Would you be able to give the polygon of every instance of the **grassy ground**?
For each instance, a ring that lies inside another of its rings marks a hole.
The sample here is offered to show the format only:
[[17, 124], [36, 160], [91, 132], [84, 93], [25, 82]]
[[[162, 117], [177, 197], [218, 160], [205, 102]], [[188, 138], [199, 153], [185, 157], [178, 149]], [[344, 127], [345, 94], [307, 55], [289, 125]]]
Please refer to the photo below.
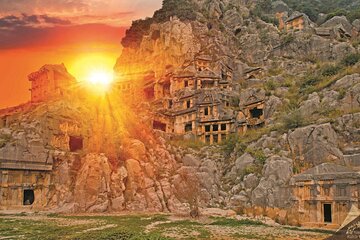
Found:
[[260, 239], [268, 240], [277, 239], [291, 240], [292, 239], [323, 239], [331, 234], [332, 232], [311, 230], [296, 228], [268, 226], [260, 222], [251, 220], [240, 220], [220, 218], [204, 217], [197, 220], [193, 220], [174, 216], [164, 215], [99, 215], [83, 216], [43, 215], [28, 215], [20, 214], [18, 215], [4, 215], [0, 216], [0, 239], [39, 239], [43, 240], [58, 239], [68, 239], [81, 240], [85, 239], [128, 240], [155, 240], [178, 239]]

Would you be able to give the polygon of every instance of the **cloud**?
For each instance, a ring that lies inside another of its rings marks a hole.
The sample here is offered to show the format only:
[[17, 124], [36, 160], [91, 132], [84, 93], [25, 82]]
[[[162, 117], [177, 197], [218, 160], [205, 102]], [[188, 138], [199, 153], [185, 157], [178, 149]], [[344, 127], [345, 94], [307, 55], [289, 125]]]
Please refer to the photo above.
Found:
[[55, 17], [51, 17], [47, 15], [40, 15], [40, 16], [44, 21], [45, 22], [50, 24], [61, 25], [67, 25], [71, 24], [71, 21], [69, 20], [59, 18]]
[[[74, 29], [78, 26], [95, 25], [101, 25], [123, 29], [131, 24], [132, 20], [152, 15], [153, 11], [159, 8], [162, 0], [63, 0], [0, 0], [0, 49], [8, 49], [12, 47], [16, 48], [24, 46], [39, 45], [47, 44], [46, 42], [50, 35], [56, 34], [56, 31], [69, 32], [65, 29]], [[92, 35], [87, 34], [89, 39], [95, 38], [101, 34], [101, 26], [100, 32], [92, 31], [92, 27], [89, 31]], [[80, 27], [79, 30], [82, 33], [81, 40], [85, 34], [84, 27]], [[66, 36], [72, 40], [72, 35]], [[69, 40], [62, 38], [62, 42]], [[117, 41], [120, 42], [120, 36]], [[72, 32], [73, 35], [78, 33]]]
[[0, 0], [0, 14], [5, 14], [23, 12], [30, 14], [50, 13], [55, 12], [62, 14], [63, 13], [83, 13], [89, 11], [90, 5], [87, 3], [92, 1], [78, 0], [20, 0]]
[[47, 15], [29, 15], [22, 13], [24, 14], [22, 14], [18, 16], [12, 15], [5, 16], [0, 18], [0, 29], [3, 30], [11, 31], [15, 31], [20, 28], [20, 29], [25, 28], [37, 28], [53, 26], [62, 25], [68, 25], [72, 23], [68, 20], [55, 17], [51, 17]]
[[120, 47], [120, 41], [124, 34], [127, 27], [116, 27], [103, 24], [85, 24], [83, 25], [67, 25], [52, 27], [37, 28], [31, 27], [19, 27], [15, 30], [9, 31], [0, 31], [0, 50], [26, 48], [50, 48], [74, 45], [85, 46], [88, 44], [95, 43], [95, 46], [100, 46], [103, 44], [114, 44], [118, 43]]
[[44, 14], [52, 16], [63, 17], [72, 17], [84, 15], [111, 15], [117, 12], [133, 12], [135, 17], [140, 17], [151, 16], [153, 12], [161, 6], [162, 0], [0, 0], [0, 15], [9, 15], [21, 13], [25, 13], [29, 15], [40, 15]]

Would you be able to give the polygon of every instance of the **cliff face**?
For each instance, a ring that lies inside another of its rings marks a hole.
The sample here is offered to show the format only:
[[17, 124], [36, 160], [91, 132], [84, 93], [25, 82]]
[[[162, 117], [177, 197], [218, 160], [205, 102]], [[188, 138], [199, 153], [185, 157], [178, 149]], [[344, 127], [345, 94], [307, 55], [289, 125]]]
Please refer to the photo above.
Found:
[[[42, 207], [66, 211], [83, 211], [96, 212], [130, 210], [184, 211], [193, 206], [232, 208], [250, 215], [265, 214], [283, 223], [296, 224], [302, 221], [294, 202], [294, 175], [325, 163], [326, 171], [332, 171], [339, 165], [348, 167], [354, 172], [360, 165], [359, 151], [360, 133], [360, 97], [359, 32], [354, 24], [351, 37], [339, 30], [336, 19], [323, 26], [310, 27], [301, 31], [280, 32], [275, 25], [265, 22], [256, 14], [256, 1], [221, 0], [211, 1], [164, 1], [164, 7], [155, 13], [153, 18], [135, 22], [123, 41], [124, 49], [116, 64], [115, 69], [119, 76], [141, 82], [145, 73], [153, 72], [158, 80], [170, 69], [185, 65], [197, 55], [207, 54], [214, 60], [221, 60], [233, 68], [235, 87], [236, 108], [240, 108], [248, 98], [256, 94], [265, 98], [266, 127], [252, 130], [241, 136], [233, 136], [220, 145], [209, 146], [199, 145], [189, 147], [191, 141], [172, 142], [166, 134], [150, 129], [148, 122], [148, 110], [157, 106], [142, 103], [131, 108], [120, 101], [116, 92], [99, 104], [78, 94], [31, 107], [23, 112], [0, 118], [0, 156], [9, 160], [26, 159], [38, 160], [54, 167], [44, 184], [39, 177], [29, 185], [36, 187], [45, 186], [42, 195], [45, 200]], [[73, 152], [70, 141], [81, 137], [83, 148]], [[331, 31], [340, 31], [340, 35], [319, 35], [318, 27]], [[260, 74], [254, 73], [254, 69], [260, 70]]]
[[[294, 204], [292, 192], [292, 176], [324, 163], [329, 163], [350, 166], [353, 170], [357, 169], [352, 159], [358, 158], [359, 144], [358, 124], [359, 113], [358, 91], [359, 55], [359, 34], [356, 21], [352, 24], [344, 17], [335, 17], [321, 24], [314, 23], [305, 15], [292, 11], [284, 2], [278, 1], [268, 5], [265, 1], [222, 1], [190, 1], [193, 7], [191, 17], [187, 18], [177, 7], [167, 15], [157, 15], [147, 20], [147, 28], [137, 36], [136, 45], [124, 45], [124, 50], [115, 67], [119, 73], [131, 73], [134, 69], [144, 71], [153, 71], [159, 80], [166, 72], [167, 66], [177, 67], [184, 66], [197, 55], [206, 54], [217, 60], [221, 59], [234, 68], [234, 81], [240, 85], [236, 89], [241, 107], [247, 97], [255, 93], [265, 96], [265, 113], [267, 126], [259, 131], [254, 130], [234, 141], [230, 140], [217, 149], [226, 151], [219, 162], [228, 163], [227, 167], [220, 163], [220, 175], [219, 194], [228, 206], [260, 212], [256, 206], [285, 209]], [[304, 17], [304, 29], [297, 31], [280, 31], [275, 24], [277, 11], [285, 11], [284, 15], [293, 16], [298, 15]], [[290, 221], [301, 221], [299, 217], [288, 211]], [[258, 67], [263, 71], [252, 76], [254, 67]], [[139, 24], [135, 23], [130, 30], [131, 37]], [[165, 1], [164, 8], [158, 12], [164, 12], [168, 3], [177, 4], [170, 1]], [[279, 212], [274, 212], [271, 217], [279, 217]], [[349, 59], [358, 59], [349, 65]], [[345, 127], [347, 123], [354, 132]], [[202, 151], [193, 154], [201, 156]]]

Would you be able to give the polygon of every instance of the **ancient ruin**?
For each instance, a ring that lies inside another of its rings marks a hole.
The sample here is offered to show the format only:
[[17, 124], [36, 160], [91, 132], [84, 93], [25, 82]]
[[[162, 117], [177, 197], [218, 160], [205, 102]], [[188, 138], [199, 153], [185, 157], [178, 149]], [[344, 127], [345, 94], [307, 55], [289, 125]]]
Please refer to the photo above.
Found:
[[294, 177], [294, 193], [297, 209], [300, 214], [301, 225], [310, 227], [314, 226], [334, 228], [339, 228], [347, 217], [352, 208], [359, 209], [359, 198], [360, 174], [354, 170], [338, 165], [325, 163], [306, 171]]
[[54, 98], [63, 96], [65, 91], [72, 87], [76, 82], [75, 78], [70, 75], [63, 64], [59, 65], [44, 65], [39, 71], [29, 74], [28, 78], [31, 83], [31, 102], [35, 103], [40, 102], [46, 101]]
[[[239, 105], [239, 96], [235, 89], [237, 89], [238, 81], [234, 81], [233, 76], [233, 68], [220, 60], [214, 62], [213, 58], [207, 55], [200, 55], [195, 57], [193, 61], [185, 63], [186, 65], [169, 72], [165, 77], [158, 80], [151, 78], [146, 83], [144, 90], [145, 99], [150, 102], [155, 106], [155, 110], [153, 124], [153, 128], [177, 136], [185, 136], [188, 138], [198, 139], [205, 143], [213, 144], [218, 143], [227, 138], [231, 134], [236, 133], [244, 133], [248, 127], [253, 127], [258, 126], [264, 123], [264, 99], [259, 99], [255, 96], [249, 96], [246, 102], [241, 102], [241, 109], [237, 109]], [[248, 74], [257, 72], [260, 69], [256, 68], [245, 73]]]

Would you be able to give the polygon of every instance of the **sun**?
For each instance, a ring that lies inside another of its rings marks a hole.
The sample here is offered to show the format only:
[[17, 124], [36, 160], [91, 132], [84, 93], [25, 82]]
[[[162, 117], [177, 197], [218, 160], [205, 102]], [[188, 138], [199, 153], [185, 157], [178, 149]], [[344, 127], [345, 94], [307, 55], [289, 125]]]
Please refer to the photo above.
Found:
[[113, 81], [113, 73], [105, 70], [91, 70], [85, 80], [88, 83], [96, 87], [102, 88], [106, 90], [108, 89]]
[[70, 71], [83, 86], [87, 87], [91, 90], [101, 93], [106, 92], [110, 89], [114, 80], [114, 74], [113, 67], [115, 64], [116, 58], [110, 55], [98, 53], [91, 53], [76, 57], [70, 66]]

